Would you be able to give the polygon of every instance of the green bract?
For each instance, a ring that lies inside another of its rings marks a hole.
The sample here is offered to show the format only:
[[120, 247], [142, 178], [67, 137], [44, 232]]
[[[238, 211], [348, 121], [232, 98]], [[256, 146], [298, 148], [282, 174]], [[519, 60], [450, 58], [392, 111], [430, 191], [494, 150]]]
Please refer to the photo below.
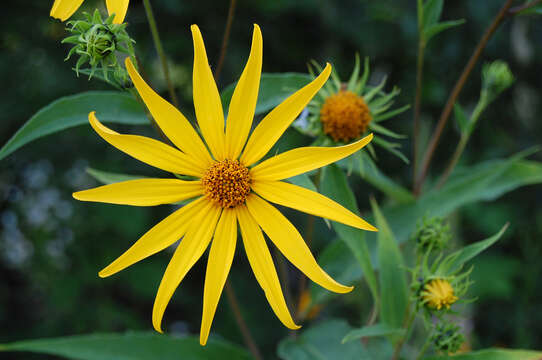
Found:
[[[120, 65], [117, 59], [118, 53], [122, 53], [133, 58], [134, 58], [134, 51], [132, 45], [135, 41], [130, 38], [126, 31], [127, 23], [119, 24], [113, 24], [114, 15], [109, 16], [104, 22], [98, 10], [92, 15], [85, 13], [86, 20], [79, 20], [69, 21], [67, 29], [72, 35], [64, 39], [62, 43], [74, 44], [67, 56], [66, 60], [70, 59], [74, 54], [79, 56], [75, 68], [77, 75], [81, 72], [88, 74], [90, 79], [99, 68], [102, 71], [103, 79], [118, 87], [123, 87], [127, 79], [126, 72]], [[87, 63], [91, 66], [88, 70], [80, 68]], [[112, 82], [108, 73], [113, 75]]]

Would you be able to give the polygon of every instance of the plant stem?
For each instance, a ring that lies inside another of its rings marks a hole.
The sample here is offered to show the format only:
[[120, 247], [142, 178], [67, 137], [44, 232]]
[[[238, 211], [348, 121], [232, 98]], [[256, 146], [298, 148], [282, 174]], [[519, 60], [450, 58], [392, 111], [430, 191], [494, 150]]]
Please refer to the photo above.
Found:
[[[437, 189], [441, 188], [448, 179], [460, 158], [468, 142], [472, 130], [468, 130], [467, 132], [462, 134], [457, 146], [448, 165], [443, 173], [440, 178], [437, 184]], [[486, 102], [481, 99], [471, 115], [472, 128], [478, 120], [479, 117], [486, 106]]]
[[512, 8], [509, 11], [510, 14], [515, 15], [521, 12], [538, 5], [541, 3], [542, 3], [542, 0], [534, 0], [533, 2], [527, 3], [523, 5]]
[[227, 50], [228, 42], [231, 30], [231, 26], [233, 21], [236, 5], [236, 0], [230, 0], [230, 3], [226, 25], [222, 42], [220, 55], [217, 63], [215, 72], [214, 76], [216, 81], [218, 81], [222, 68], [225, 57]]
[[423, 356], [431, 344], [430, 339], [431, 334], [428, 334], [425, 342], [417, 357], [416, 356], [416, 360], [421, 360]]
[[414, 111], [413, 138], [413, 184], [416, 176], [419, 148], [419, 134], [421, 101], [424, 63], [424, 55], [426, 44], [423, 29], [423, 0], [418, 0], [417, 2], [418, 12], [418, 37], [419, 35], [418, 43], [417, 64], [416, 89]]
[[157, 53], [159, 55], [165, 78], [168, 88], [170, 98], [175, 107], [179, 106], [178, 100], [170, 77], [166, 56], [162, 46], [157, 27], [155, 18], [153, 14], [152, 8], [149, 0], [143, 0], [143, 2], [145, 9], [149, 25], [153, 39]]
[[419, 174], [414, 184], [414, 193], [419, 194], [428, 172], [429, 167], [444, 128], [448, 120], [454, 105], [458, 96], [465, 85], [467, 80], [489, 40], [506, 16], [514, 0], [506, 0], [503, 6], [481, 38], [452, 91], [442, 112], [437, 125], [424, 156]]
[[412, 311], [406, 321], [404, 326], [403, 327], [407, 329], [404, 336], [400, 338], [395, 347], [394, 352], [392, 358], [392, 360], [398, 360], [399, 358], [400, 352], [403, 346], [408, 340], [410, 336], [416, 316], [416, 313], [418, 312]]
[[242, 334], [245, 343], [255, 359], [258, 360], [264, 360], [252, 336], [250, 331], [247, 326], [241, 313], [237, 298], [233, 289], [229, 281], [226, 281], [225, 288], [226, 293], [228, 300], [238, 326]]

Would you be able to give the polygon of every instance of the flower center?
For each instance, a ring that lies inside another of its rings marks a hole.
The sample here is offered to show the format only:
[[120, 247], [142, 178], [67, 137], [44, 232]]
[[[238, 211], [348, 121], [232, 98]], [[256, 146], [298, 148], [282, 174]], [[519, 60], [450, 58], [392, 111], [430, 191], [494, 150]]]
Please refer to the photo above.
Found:
[[202, 183], [205, 189], [205, 195], [212, 201], [218, 204], [224, 208], [231, 208], [244, 203], [251, 190], [250, 186], [251, 180], [248, 168], [244, 166], [237, 160], [228, 160], [228, 159], [214, 164], [207, 170], [202, 178]]
[[459, 299], [455, 296], [453, 288], [450, 283], [446, 280], [440, 279], [435, 279], [427, 283], [424, 287], [424, 289], [421, 294], [424, 302], [428, 306], [435, 309], [439, 310], [443, 307], [448, 308]]
[[350, 91], [345, 91], [341, 90], [338, 93], [327, 98], [320, 111], [320, 119], [323, 125], [323, 129], [325, 133], [332, 137], [334, 141], [342, 141], [346, 142], [358, 138], [366, 131], [369, 124], [372, 119], [369, 109], [363, 98]]

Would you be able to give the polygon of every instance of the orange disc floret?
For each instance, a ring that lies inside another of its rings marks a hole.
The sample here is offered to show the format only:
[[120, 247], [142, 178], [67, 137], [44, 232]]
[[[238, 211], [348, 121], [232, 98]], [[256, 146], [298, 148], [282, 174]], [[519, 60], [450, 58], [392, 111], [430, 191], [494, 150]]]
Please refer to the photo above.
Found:
[[323, 131], [335, 141], [339, 141], [348, 142], [361, 136], [366, 131], [369, 124], [372, 119], [369, 109], [363, 98], [350, 91], [341, 91], [327, 98], [320, 111], [320, 119], [323, 125]]
[[244, 166], [237, 160], [228, 160], [228, 159], [214, 164], [207, 170], [202, 178], [202, 183], [204, 187], [206, 196], [212, 201], [218, 204], [224, 208], [231, 208], [244, 203], [251, 190], [250, 186], [251, 180], [248, 168]]

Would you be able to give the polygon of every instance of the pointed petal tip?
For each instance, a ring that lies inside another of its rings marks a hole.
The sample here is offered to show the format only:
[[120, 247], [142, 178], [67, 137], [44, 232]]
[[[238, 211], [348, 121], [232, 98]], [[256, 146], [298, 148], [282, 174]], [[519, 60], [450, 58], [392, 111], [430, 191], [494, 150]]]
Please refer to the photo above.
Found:
[[162, 334], [164, 333], [161, 327], [161, 319], [159, 320], [153, 318], [153, 320], [152, 321], [154, 330], [159, 333]]
[[101, 270], [98, 274], [99, 277], [101, 278], [105, 278], [112, 274], [110, 274], [105, 271], [105, 269], [103, 270]]
[[203, 339], [205, 338], [202, 338], [201, 334], [200, 336], [200, 345], [202, 346], [206, 346], [207, 340], [207, 338]]

